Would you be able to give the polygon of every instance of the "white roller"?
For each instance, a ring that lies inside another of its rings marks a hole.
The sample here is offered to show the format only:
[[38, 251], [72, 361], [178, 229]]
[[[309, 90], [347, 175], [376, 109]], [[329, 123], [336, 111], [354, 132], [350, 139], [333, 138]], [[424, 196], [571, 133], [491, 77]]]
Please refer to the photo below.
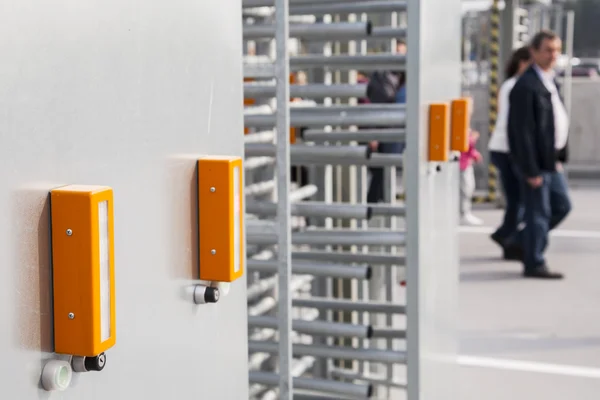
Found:
[[71, 366], [67, 361], [59, 360], [49, 360], [44, 366], [42, 371], [41, 382], [43, 388], [47, 391], [63, 391], [69, 387], [72, 377], [72, 370]]

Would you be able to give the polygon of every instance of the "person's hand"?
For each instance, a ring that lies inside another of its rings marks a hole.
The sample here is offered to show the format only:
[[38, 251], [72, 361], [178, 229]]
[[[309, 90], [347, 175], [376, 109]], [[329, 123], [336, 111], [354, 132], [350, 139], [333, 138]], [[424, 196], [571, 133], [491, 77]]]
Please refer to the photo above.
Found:
[[542, 176], [536, 176], [538, 177], [527, 178], [527, 181], [529, 185], [533, 188], [538, 188], [543, 184], [543, 180]]
[[472, 130], [471, 133], [471, 137], [476, 140], [478, 140], [480, 136], [480, 133], [478, 131], [474, 130]]
[[563, 172], [564, 168], [563, 169], [563, 164], [561, 162], [557, 162], [556, 164], [556, 168], [557, 172]]
[[474, 154], [474, 158], [477, 163], [481, 162], [483, 159], [482, 155], [478, 152]]
[[379, 143], [377, 142], [379, 141], [371, 141], [369, 144], [370, 147], [372, 151], [377, 151]]

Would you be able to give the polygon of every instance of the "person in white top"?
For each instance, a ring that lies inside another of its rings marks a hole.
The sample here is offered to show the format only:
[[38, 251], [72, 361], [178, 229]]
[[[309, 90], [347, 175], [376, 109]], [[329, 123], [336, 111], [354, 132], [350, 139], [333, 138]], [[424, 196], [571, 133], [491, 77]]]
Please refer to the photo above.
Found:
[[521, 198], [521, 182], [515, 172], [510, 158], [507, 131], [509, 108], [509, 95], [518, 78], [531, 65], [531, 56], [529, 47], [521, 47], [513, 52], [506, 66], [505, 73], [505, 80], [500, 89], [498, 97], [498, 112], [495, 127], [488, 144], [491, 161], [499, 173], [500, 179], [504, 194], [506, 205], [502, 223], [490, 237], [502, 248], [504, 259], [511, 260], [521, 260], [523, 256], [522, 244], [517, 240], [518, 225], [522, 222], [523, 210]]
[[508, 137], [511, 159], [523, 184], [522, 197], [525, 210], [524, 215], [525, 226], [522, 236], [524, 254], [523, 261], [525, 278], [561, 279], [563, 275], [549, 270], [544, 255], [548, 242], [548, 232], [558, 226], [570, 212], [572, 207], [568, 192], [568, 186], [562, 170], [562, 163], [567, 161], [567, 149], [569, 122], [567, 113], [559, 94], [558, 85], [554, 78], [553, 68], [562, 46], [560, 38], [553, 32], [544, 30], [535, 35], [531, 42], [532, 66], [526, 70], [516, 82], [509, 96]]

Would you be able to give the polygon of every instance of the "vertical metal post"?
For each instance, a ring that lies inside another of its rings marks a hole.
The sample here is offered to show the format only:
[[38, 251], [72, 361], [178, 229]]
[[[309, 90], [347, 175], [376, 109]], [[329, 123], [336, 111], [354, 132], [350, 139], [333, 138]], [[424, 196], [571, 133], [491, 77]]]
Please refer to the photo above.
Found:
[[[418, 268], [421, 256], [419, 249], [419, 218], [418, 210], [420, 197], [419, 191], [422, 184], [419, 178], [419, 172], [421, 168], [421, 160], [424, 145], [421, 143], [419, 130], [421, 117], [420, 111], [415, 110], [421, 107], [421, 90], [419, 82], [420, 63], [421, 29], [419, 25], [421, 21], [421, 2], [415, 2], [408, 9], [407, 46], [407, 58], [406, 73], [411, 78], [407, 80], [407, 100], [406, 104], [407, 120], [407, 131], [414, 134], [407, 134], [406, 141], [404, 167], [404, 180], [405, 204], [408, 211], [406, 217], [407, 242], [406, 255], [406, 272], [407, 284], [406, 299], [407, 337], [406, 341], [407, 355], [407, 400], [420, 400], [419, 391], [421, 380], [419, 338], [421, 333], [419, 317], [419, 277]], [[407, 171], [416, 171], [411, 174]]]
[[[357, 196], [357, 202], [360, 204], [366, 204], [367, 202], [368, 177], [367, 166], [357, 166], [358, 173]], [[358, 297], [360, 301], [364, 301], [368, 299], [368, 291], [369, 289], [367, 281], [358, 282]], [[358, 370], [360, 375], [366, 375], [368, 366], [368, 363], [364, 361], [360, 361]], [[366, 325], [370, 323], [369, 313], [359, 313], [360, 317], [359, 322]], [[363, 55], [367, 55], [367, 41], [363, 39], [360, 43], [359, 53]], [[364, 230], [368, 230], [368, 221], [360, 219], [359, 224], [360, 229]], [[369, 348], [369, 340], [364, 338], [361, 342], [362, 348]], [[364, 13], [360, 16], [361, 21], [368, 21], [368, 15]], [[366, 246], [358, 250], [363, 253], [367, 253], [370, 249]]]
[[289, 289], [291, 278], [291, 218], [289, 193], [290, 189], [290, 156], [289, 131], [290, 127], [289, 110], [289, 95], [288, 12], [289, 0], [276, 0], [275, 4], [276, 42], [276, 92], [277, 114], [276, 126], [277, 132], [276, 140], [277, 154], [276, 163], [278, 203], [277, 207], [278, 239], [278, 290], [279, 302], [278, 306], [279, 358], [279, 389], [280, 399], [284, 400], [293, 399], [293, 386], [291, 370], [292, 358], [291, 329], [291, 294]]
[[[316, 166], [312, 165], [308, 167], [310, 172], [309, 181], [317, 186], [318, 190], [314, 200], [321, 201], [325, 201], [327, 197], [326, 190], [327, 184], [326, 171], [329, 166]], [[328, 292], [328, 283], [331, 278], [317, 278], [313, 281], [312, 290], [312, 295], [319, 297], [326, 297]], [[308, 82], [315, 83], [328, 83], [328, 78], [326, 69], [322, 67], [316, 67], [309, 70]], [[315, 377], [326, 378], [328, 369], [328, 360], [324, 358], [316, 360], [312, 371]], [[325, 53], [330, 46], [330, 42], [322, 43], [309, 42], [305, 43], [308, 54]], [[326, 218], [310, 218], [310, 225], [322, 227], [326, 225]], [[312, 342], [318, 345], [326, 345], [328, 338], [318, 337], [314, 337]], [[331, 22], [328, 16], [318, 16], [315, 23], [322, 23]], [[319, 319], [328, 320], [329, 310], [322, 314]], [[322, 105], [326, 104], [330, 99], [324, 99]], [[323, 246], [320, 250], [326, 250]]]
[[[384, 199], [385, 203], [391, 204], [395, 203], [396, 195], [396, 174], [397, 168], [395, 166], [384, 169], [384, 182], [386, 182], [384, 189]], [[386, 302], [391, 303], [394, 301], [393, 290], [397, 283], [395, 277], [396, 268], [387, 268], [385, 271], [385, 298]], [[386, 376], [388, 381], [392, 382], [394, 374], [394, 367], [392, 363], [388, 363], [386, 367]], [[385, 220], [385, 226], [392, 230], [396, 230], [396, 217], [391, 216]], [[398, 16], [396, 11], [391, 14], [390, 26], [398, 27]], [[385, 326], [392, 327], [393, 322], [391, 313], [385, 317]], [[396, 54], [397, 41], [394, 37], [390, 44], [392, 54]], [[388, 338], [385, 348], [389, 351], [393, 351], [393, 342], [391, 338]], [[387, 398], [391, 398], [391, 387], [387, 386], [386, 390]], [[397, 250], [393, 246], [390, 251], [393, 255]]]
[[[460, 76], [461, 0], [421, 0], [410, 2], [408, 9], [407, 58], [406, 149], [404, 153], [406, 206], [406, 302], [407, 400], [430, 400], [459, 398], [456, 385], [457, 373], [456, 365], [457, 337], [456, 324], [458, 289], [458, 194], [459, 168], [456, 162], [438, 164], [428, 161], [429, 108], [432, 103], [449, 101], [460, 96]], [[442, 75], [445, 84], [441, 86], [437, 80]], [[431, 26], [436, 26], [436, 35], [431, 35]]]
[[535, 6], [531, 6], [530, 13], [530, 24], [531, 28], [530, 31], [534, 35], [539, 31], [541, 30], [541, 12], [539, 7]]
[[563, 30], [564, 9], [560, 6], [558, 6], [554, 8], [554, 24], [553, 29], [559, 36], [564, 37], [562, 36], [566, 34]]
[[[344, 201], [344, 188], [346, 188], [346, 183], [344, 179], [344, 171], [348, 169], [339, 165], [332, 166], [333, 186], [333, 201], [339, 203]], [[342, 299], [345, 298], [344, 279], [332, 279], [332, 292], [334, 297]], [[343, 74], [339, 69], [333, 69], [333, 84], [342, 84]], [[339, 40], [333, 42], [333, 54], [339, 55], [344, 53], [342, 44]], [[341, 311], [336, 311], [332, 317], [334, 322], [343, 322], [345, 313]], [[341, 337], [335, 337], [333, 343], [337, 346], [342, 346], [346, 345], [346, 339]], [[332, 360], [335, 367], [347, 368], [347, 364], [345, 360]], [[334, 228], [343, 228], [343, 219], [332, 219]], [[334, 14], [332, 17], [334, 23], [339, 23], [343, 20], [341, 14]], [[337, 105], [341, 104], [341, 99], [337, 97], [332, 98], [333, 103]], [[344, 251], [344, 246], [336, 246], [333, 251]], [[339, 127], [331, 127], [334, 131], [339, 129]], [[334, 144], [339, 146], [339, 143]]]
[[[348, 169], [348, 179], [347, 177], [348, 186], [346, 190], [347, 201], [351, 204], [357, 204], [359, 200], [357, 188], [359, 184], [358, 181], [358, 175], [360, 170], [360, 166], [350, 166]], [[350, 290], [349, 297], [354, 301], [359, 300], [359, 287], [361, 284], [361, 280], [352, 280], [350, 283]], [[357, 55], [358, 43], [354, 40], [348, 41], [348, 55]], [[358, 72], [357, 70], [348, 71], [347, 80], [348, 84], [356, 84]], [[353, 324], [360, 324], [360, 313], [354, 311], [351, 315], [351, 320]], [[358, 229], [359, 220], [350, 220], [350, 229], [354, 230]], [[356, 14], [350, 14], [348, 17], [348, 22], [357, 22], [360, 17]], [[355, 361], [352, 366], [352, 371], [358, 371], [362, 363], [361, 361]], [[347, 103], [357, 107], [357, 98], [351, 98]], [[352, 341], [352, 347], [358, 347], [361, 343], [360, 339], [356, 339]], [[350, 251], [354, 253], [358, 251], [357, 246], [352, 246]], [[351, 145], [357, 145], [357, 142], [352, 142]]]
[[[487, 65], [485, 69], [481, 68], [479, 69], [480, 77], [484, 70], [489, 74], [489, 61], [491, 52], [488, 39], [488, 46], [484, 46], [483, 40], [478, 39], [478, 55], [477, 59], [480, 66], [483, 66], [483, 61], [486, 61]], [[484, 20], [487, 28], [487, 30], [483, 33], [490, 37], [491, 27], [489, 21], [491, 17], [492, 12], [491, 9], [485, 12], [480, 18], [482, 18], [477, 22], [480, 27]], [[483, 82], [487, 82], [489, 78]]]
[[541, 10], [541, 21], [542, 29], [550, 29], [550, 8], [547, 6], [545, 4]]
[[[386, 167], [384, 170], [384, 180], [385, 184], [384, 193], [384, 202], [388, 204], [394, 204], [396, 196], [396, 167]], [[394, 299], [394, 287], [397, 283], [396, 276], [396, 268], [386, 268], [384, 280], [385, 282], [385, 301], [388, 303], [392, 303], [399, 299]], [[391, 230], [396, 230], [396, 216], [385, 217], [385, 227]], [[388, 381], [392, 381], [394, 374], [394, 368], [392, 363], [388, 363], [386, 366], [386, 376]], [[389, 314], [385, 316], [385, 326], [392, 327], [393, 322], [392, 315]], [[389, 351], [393, 351], [393, 342], [391, 338], [387, 338], [385, 348]], [[387, 398], [391, 398], [390, 386], [386, 388]], [[397, 249], [394, 245], [390, 250], [390, 254], [395, 254]]]
[[566, 30], [565, 47], [568, 63], [565, 72], [565, 77], [563, 87], [563, 94], [565, 103], [565, 107], [570, 118], [571, 115], [572, 89], [572, 63], [573, 53], [574, 31], [574, 22], [575, 12], [571, 10], [567, 12]]
[[[509, 59], [513, 50], [516, 38], [515, 21], [515, 11], [519, 6], [518, 0], [505, 0], [505, 7], [502, 13], [501, 28], [501, 37], [500, 44], [501, 42], [500, 60], [499, 65], [504, 66]], [[499, 82], [500, 82], [507, 78], [503, 76], [503, 68], [499, 68], [498, 72]]]
[[[562, 90], [565, 107], [570, 120], [571, 119], [572, 99], [572, 62], [573, 54], [574, 32], [575, 13], [572, 9], [566, 12], [566, 28], [565, 43], [567, 58], [567, 63]], [[568, 173], [565, 169], [565, 176], [568, 180]]]
[[[500, 69], [499, 65], [500, 47], [500, 17], [499, 0], [493, 0], [490, 19], [490, 56], [489, 61], [490, 65], [488, 86], [489, 90], [489, 112], [488, 137], [490, 137], [495, 127], [497, 116], [497, 112], [498, 106], [497, 101], [499, 86], [499, 79]], [[497, 173], [493, 165], [488, 161], [488, 191], [486, 200], [491, 201], [496, 201], [497, 185]]]
[[[335, 180], [334, 173], [334, 165], [326, 165], [324, 171], [324, 201], [327, 203], [334, 203], [334, 185]], [[334, 290], [333, 289], [334, 282], [332, 278], [326, 278], [325, 283], [325, 296], [332, 299]], [[334, 74], [331, 67], [325, 67], [324, 78], [324, 83], [330, 85], [334, 83]], [[330, 41], [325, 43], [323, 49], [323, 54], [327, 56], [333, 55], [335, 51], [335, 43]], [[326, 378], [331, 380], [331, 371], [334, 366], [332, 358], [326, 359]], [[334, 226], [334, 220], [331, 218], [325, 218], [325, 227], [331, 230]], [[333, 97], [327, 97], [322, 104], [325, 106], [331, 106], [334, 102]], [[334, 312], [330, 309], [326, 314], [326, 321], [333, 321]], [[331, 15], [325, 15], [323, 23], [332, 23], [335, 18]], [[334, 339], [331, 337], [327, 337], [326, 340], [327, 345], [334, 346]], [[326, 251], [333, 251], [333, 246], [327, 246]], [[330, 131], [332, 126], [327, 127]]]

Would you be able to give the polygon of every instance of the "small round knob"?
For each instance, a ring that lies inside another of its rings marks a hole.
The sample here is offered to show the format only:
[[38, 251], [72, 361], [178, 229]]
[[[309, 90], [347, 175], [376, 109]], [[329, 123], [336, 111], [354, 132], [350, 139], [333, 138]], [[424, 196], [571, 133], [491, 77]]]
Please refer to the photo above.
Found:
[[196, 285], [194, 288], [193, 297], [194, 303], [197, 304], [215, 303], [218, 302], [221, 293], [218, 287], [213, 287], [202, 285]]
[[204, 297], [206, 303], [214, 303], [218, 302], [220, 296], [220, 292], [218, 288], [214, 287], [207, 287], [205, 292]]
[[89, 371], [102, 371], [104, 368], [106, 364], [106, 357], [105, 353], [102, 353], [95, 357], [86, 357], [84, 362], [85, 368]]

